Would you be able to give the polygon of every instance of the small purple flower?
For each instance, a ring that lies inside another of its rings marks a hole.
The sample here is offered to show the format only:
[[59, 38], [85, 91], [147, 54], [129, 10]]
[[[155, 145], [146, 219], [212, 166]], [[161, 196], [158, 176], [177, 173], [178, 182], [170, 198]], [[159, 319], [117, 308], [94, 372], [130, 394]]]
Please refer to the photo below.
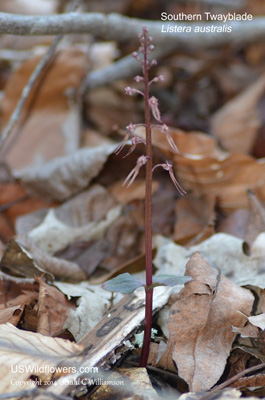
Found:
[[152, 52], [155, 48], [155, 46], [151, 44], [150, 46], [149, 44], [148, 50], [148, 54]]
[[138, 75], [134, 77], [134, 80], [138, 83], [144, 80], [145, 79], [141, 76]]
[[173, 151], [177, 154], [181, 154], [180, 153], [177, 146], [176, 145], [169, 132], [169, 129], [167, 125], [165, 124], [161, 125], [163, 126], [158, 126], [158, 127], [164, 135], [165, 135], [168, 142]]
[[149, 159], [149, 157], [142, 155], [137, 160], [135, 168], [131, 171], [125, 180], [122, 186], [125, 186], [127, 182], [128, 182], [127, 188], [128, 187], [133, 183], [133, 182], [137, 176], [141, 167], [146, 164]]
[[186, 192], [180, 185], [177, 181], [174, 175], [173, 168], [173, 167], [167, 160], [166, 163], [161, 164], [157, 164], [154, 168], [153, 166], [153, 171], [158, 167], [160, 166], [167, 171], [168, 171], [171, 179], [177, 189], [182, 196], [186, 194]]
[[125, 94], [129, 95], [133, 95], [133, 91], [131, 87], [127, 87], [124, 89], [125, 93]]
[[131, 154], [135, 149], [137, 145], [137, 144], [142, 143], [146, 144], [145, 140], [142, 139], [137, 136], [134, 136], [131, 140], [131, 146], [129, 150], [123, 158], [124, 158]]
[[163, 75], [159, 75], [159, 76], [153, 78], [149, 83], [150, 86], [153, 82], [155, 82], [164, 81], [165, 79]]
[[161, 121], [160, 112], [158, 106], [158, 99], [156, 97], [152, 96], [149, 100], [149, 105], [151, 109], [153, 116], [158, 122], [163, 122]]
[[118, 155], [122, 149], [123, 149], [130, 137], [131, 133], [133, 133], [137, 126], [131, 123], [126, 127], [126, 133], [122, 141], [118, 147], [115, 151], [116, 154]]
[[154, 66], [158, 65], [157, 64], [157, 60], [155, 59], [153, 59], [150, 63], [149, 67]]
[[131, 96], [135, 94], [142, 94], [140, 95], [144, 96], [144, 93], [141, 91], [137, 89], [129, 87], [127, 87], [124, 89], [125, 93], [126, 94]]

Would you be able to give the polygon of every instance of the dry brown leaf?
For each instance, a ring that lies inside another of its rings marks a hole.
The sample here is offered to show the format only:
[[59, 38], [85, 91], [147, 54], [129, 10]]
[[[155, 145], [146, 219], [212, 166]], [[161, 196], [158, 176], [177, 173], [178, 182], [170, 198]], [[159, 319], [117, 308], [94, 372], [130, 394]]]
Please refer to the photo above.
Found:
[[41, 200], [37, 198], [30, 198], [27, 194], [24, 188], [18, 183], [0, 183], [0, 206], [2, 210], [0, 217], [0, 237], [5, 243], [9, 241], [15, 234], [14, 227], [16, 219], [20, 216], [32, 211], [37, 210], [43, 207], [48, 206], [48, 204]]
[[211, 124], [212, 130], [215, 136], [220, 142], [225, 149], [231, 152], [237, 152], [245, 154], [250, 153], [253, 147], [257, 133], [262, 123], [257, 107], [258, 102], [265, 91], [265, 76], [263, 75], [255, 83], [251, 85], [214, 114], [211, 120]]
[[[14, 239], [11, 239], [8, 244], [2, 258], [1, 263], [1, 268], [4, 272], [11, 273], [11, 275], [22, 277], [28, 277], [32, 278], [36, 275], [42, 275], [46, 271], [36, 264], [32, 256], [25, 247], [23, 243]], [[48, 273], [49, 278], [52, 279], [54, 276]]]
[[8, 322], [16, 326], [18, 323], [21, 317], [24, 310], [24, 305], [15, 305], [17, 306], [9, 307], [0, 310], [0, 324], [4, 324]]
[[[25, 380], [28, 389], [36, 387], [34, 381], [29, 378], [34, 375], [43, 381], [49, 382], [54, 377], [73, 372], [73, 368], [80, 359], [79, 355], [83, 348], [82, 346], [62, 339], [48, 337], [40, 334], [27, 331], [23, 331], [15, 328], [11, 323], [0, 325], [0, 373], [1, 377], [0, 392], [5, 393], [14, 392], [14, 385], [22, 385]], [[65, 371], [56, 369], [58, 365], [66, 367]], [[53, 370], [55, 367], [55, 374]]]
[[[109, 190], [112, 195], [118, 202], [127, 204], [128, 203], [132, 202], [133, 200], [137, 200], [144, 199], [145, 197], [145, 180], [138, 179], [133, 182], [129, 187], [125, 186], [122, 186], [122, 185], [124, 181], [119, 181], [109, 187]], [[158, 188], [159, 184], [157, 181], [153, 181], [152, 186], [152, 194], [154, 194]]]
[[[214, 139], [205, 134], [199, 132], [187, 133], [183, 131], [175, 130], [171, 128], [170, 133], [179, 149], [181, 154], [177, 155], [173, 153], [164, 135], [158, 130], [154, 130], [154, 145], [158, 147], [164, 152], [166, 156], [173, 160], [174, 168], [179, 181], [186, 191], [191, 191], [195, 196], [208, 195], [216, 196], [218, 205], [222, 211], [231, 212], [236, 209], [241, 208], [246, 208], [248, 203], [247, 194], [248, 189], [255, 191], [261, 200], [265, 199], [265, 187], [264, 183], [265, 167], [265, 159], [255, 160], [253, 157], [237, 153], [230, 154], [219, 149]], [[139, 136], [144, 134], [143, 128], [136, 131]]]
[[82, 147], [96, 147], [104, 145], [109, 145], [114, 144], [114, 141], [105, 136], [102, 135], [98, 133], [98, 132], [91, 128], [84, 128], [82, 132], [81, 148]]
[[205, 195], [197, 197], [187, 194], [186, 196], [177, 200], [175, 210], [176, 217], [174, 231], [174, 241], [183, 244], [188, 242], [192, 239], [192, 244], [196, 244], [199, 239], [203, 240], [210, 236], [214, 233], [214, 225], [216, 216], [215, 207], [216, 200], [214, 196], [210, 195]]
[[[170, 127], [169, 128], [169, 133], [179, 150], [181, 154], [191, 154], [205, 156], [215, 156], [221, 153], [217, 146], [215, 139], [204, 133], [197, 131], [186, 132], [182, 130]], [[165, 135], [157, 128], [152, 128], [152, 139], [153, 145], [157, 147], [161, 150], [170, 158], [175, 154], [172, 149], [167, 140]], [[145, 138], [145, 132], [144, 128], [137, 128], [135, 131], [140, 137]]]
[[[86, 190], [70, 199], [54, 209], [56, 218], [70, 226], [75, 227], [83, 226], [92, 221], [99, 221], [105, 216], [107, 211], [114, 207], [117, 203], [112, 196], [108, 193], [104, 187], [97, 184], [91, 186]], [[28, 234], [33, 229], [40, 225], [47, 214], [49, 210], [46, 208], [23, 216], [17, 219], [16, 224], [16, 230], [17, 234]]]
[[7, 3], [6, 0], [0, 0], [0, 8], [1, 12], [5, 12], [17, 14], [36, 15], [43, 15], [47, 14], [47, 15], [55, 13], [57, 9], [58, 5], [56, 0], [49, 0], [48, 2], [45, 0], [38, 0], [38, 3], [34, 0], [9, 0]]
[[56, 258], [46, 254], [40, 249], [26, 236], [21, 236], [16, 239], [11, 239], [1, 260], [1, 269], [6, 272], [12, 275], [17, 276], [31, 278], [35, 276], [39, 276], [45, 273], [52, 281], [55, 276], [64, 280], [81, 281], [86, 279], [86, 275], [76, 263]]
[[[17, 283], [6, 276], [4, 276], [2, 280], [3, 293], [1, 293], [0, 300], [0, 324], [8, 322], [12, 323], [13, 325], [17, 325], [20, 321], [22, 314], [24, 310], [25, 306], [32, 308], [37, 304], [38, 297], [37, 286], [33, 283], [25, 283], [19, 282]], [[6, 303], [5, 305], [4, 300]], [[24, 319], [25, 321], [25, 314]]]
[[249, 205], [248, 210], [248, 217], [247, 222], [245, 228], [244, 242], [243, 247], [244, 252], [248, 255], [251, 253], [251, 248], [258, 234], [265, 231], [265, 210], [263, 206], [253, 192], [249, 191], [248, 192]]
[[250, 315], [254, 298], [250, 291], [237, 286], [213, 268], [203, 259], [199, 253], [194, 253], [188, 263], [186, 269], [186, 275], [192, 276], [193, 280], [186, 284], [182, 291], [180, 300], [176, 301], [172, 307], [169, 319], [169, 330], [170, 334], [167, 352], [171, 352], [173, 359], [177, 366], [179, 376], [187, 382], [191, 391], [201, 391], [210, 389], [218, 380], [223, 372], [236, 334], [232, 330], [233, 325], [240, 327], [244, 326], [246, 319], [237, 311]]
[[[225, 389], [220, 391], [214, 395], [216, 400], [237, 400], [242, 397], [242, 392], [234, 388], [227, 388]], [[179, 397], [179, 400], [200, 400], [202, 397], [202, 393], [192, 393], [188, 392], [183, 394]], [[248, 400], [256, 400], [256, 396], [247, 396]], [[205, 393], [206, 396], [209, 393]]]
[[77, 240], [83, 240], [87, 241], [102, 238], [106, 231], [118, 218], [121, 212], [121, 206], [118, 205], [107, 211], [106, 215], [99, 221], [92, 221], [84, 225], [75, 227], [76, 226], [70, 226], [60, 220], [56, 217], [55, 210], [51, 209], [47, 214], [41, 224], [35, 228], [29, 233], [29, 237], [40, 249], [48, 254], [53, 254], [58, 251], [63, 249], [71, 243]]
[[[265, 375], [263, 374], [255, 374], [254, 376], [246, 377], [241, 378], [237, 380], [237, 381], [230, 385], [231, 387], [240, 388], [254, 388], [256, 389], [260, 387], [264, 389], [265, 387]], [[255, 391], [255, 396], [257, 393], [257, 391]], [[249, 396], [246, 397], [249, 398]]]
[[248, 189], [255, 191], [261, 200], [265, 199], [265, 187], [264, 183], [265, 167], [265, 159], [256, 160], [250, 156], [235, 153], [231, 154], [223, 153], [223, 156], [213, 157], [205, 157], [200, 155], [196, 156], [190, 155], [174, 156], [174, 162], [175, 170], [180, 182], [186, 190], [191, 190], [195, 195], [210, 194], [217, 196], [217, 205], [224, 211], [230, 212], [239, 208], [246, 208], [248, 203], [247, 194]]
[[139, 227], [131, 215], [129, 213], [126, 215], [121, 215], [109, 228], [106, 233], [106, 239], [109, 245], [109, 253], [107, 258], [103, 261], [101, 265], [109, 271], [114, 269], [116, 270], [120, 265], [133, 258], [137, 256], [140, 252], [141, 248], [140, 248], [143, 236], [143, 231]]
[[37, 332], [47, 336], [57, 336], [61, 334], [64, 328], [64, 325], [69, 315], [71, 306], [70, 307], [70, 303], [62, 293], [55, 287], [49, 285], [41, 278], [36, 278], [39, 283], [39, 290], [38, 313], [38, 325]]
[[[78, 49], [73, 47], [60, 51], [51, 66], [43, 74], [35, 88], [28, 98], [20, 119], [4, 146], [3, 150], [4, 158], [13, 169], [18, 169], [46, 162], [59, 156], [69, 154], [78, 149], [80, 140], [79, 123], [79, 107], [71, 94], [72, 98], [67, 98], [67, 89], [71, 88], [72, 93], [78, 89], [86, 72], [86, 55]], [[7, 122], [13, 110], [30, 75], [41, 58], [37, 57], [25, 62], [14, 74], [6, 86], [3, 102], [3, 125]]]
[[116, 90], [112, 87], [104, 87], [91, 90], [87, 93], [87, 103], [88, 107], [86, 111], [89, 119], [100, 131], [106, 135], [110, 134], [112, 129], [117, 130], [117, 127], [123, 127], [127, 126], [129, 121], [141, 121], [139, 112], [135, 112], [135, 98], [124, 97], [124, 82], [119, 82], [114, 84]]
[[[186, 247], [178, 245], [168, 239], [158, 236], [155, 238], [154, 243], [157, 249], [156, 256], [154, 260], [154, 264], [158, 269], [163, 267], [163, 273], [170, 274], [183, 275], [185, 270], [185, 266], [188, 258], [195, 252], [200, 252], [203, 256], [210, 264], [215, 266], [226, 276], [236, 284], [242, 286], [250, 285], [258, 288], [265, 289], [265, 275], [263, 265], [263, 260], [265, 256], [264, 233], [259, 235], [253, 245], [252, 252], [250, 256], [245, 255], [242, 248], [243, 240], [228, 234], [219, 233], [212, 236], [201, 243], [190, 247]], [[260, 236], [262, 240], [259, 242]]]
[[217, 224], [216, 231], [218, 232], [222, 232], [227, 233], [242, 239], [244, 238], [245, 230], [246, 225], [248, 217], [248, 210], [244, 209], [238, 209], [230, 214], [223, 220]]
[[100, 239], [94, 240], [86, 242], [87, 241], [76, 241], [71, 243], [65, 248], [55, 253], [55, 256], [59, 258], [74, 262], [79, 265], [83, 272], [85, 272], [87, 278], [90, 278], [94, 271], [109, 254], [110, 250], [110, 245], [106, 239], [102, 238]]
[[117, 145], [106, 145], [94, 148], [87, 148], [81, 149], [68, 156], [63, 157], [59, 157], [51, 161], [40, 167], [26, 169], [23, 171], [17, 171], [14, 173], [17, 177], [30, 193], [35, 194], [49, 200], [54, 200], [63, 201], [85, 189], [94, 177], [96, 177], [103, 167], [108, 157], [115, 149]]

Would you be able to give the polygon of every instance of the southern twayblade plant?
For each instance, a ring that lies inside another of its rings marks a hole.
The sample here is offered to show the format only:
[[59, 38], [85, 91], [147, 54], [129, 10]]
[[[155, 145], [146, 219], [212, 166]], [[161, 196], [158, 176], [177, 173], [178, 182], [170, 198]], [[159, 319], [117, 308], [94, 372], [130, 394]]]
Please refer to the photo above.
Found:
[[[137, 159], [136, 165], [128, 175], [123, 184], [130, 186], [137, 176], [141, 168], [145, 166], [146, 171], [145, 180], [146, 184], [145, 189], [145, 250], [146, 282], [137, 280], [128, 273], [122, 274], [113, 279], [108, 281], [103, 284], [103, 288], [112, 292], [131, 293], [139, 287], [145, 287], [145, 318], [144, 339], [141, 357], [140, 366], [145, 367], [147, 362], [149, 351], [152, 323], [152, 314], [153, 288], [156, 286], [173, 286], [183, 284], [191, 279], [187, 276], [183, 277], [179, 277], [172, 275], [163, 275], [152, 277], [152, 176], [153, 172], [157, 167], [161, 167], [169, 172], [170, 177], [180, 194], [184, 196], [185, 192], [181, 187], [175, 178], [172, 165], [167, 161], [164, 163], [153, 166], [152, 143], [152, 128], [158, 128], [165, 136], [173, 152], [179, 153], [178, 149], [170, 135], [168, 127], [162, 122], [157, 98], [149, 96], [149, 89], [151, 84], [164, 80], [162, 75], [149, 80], [149, 71], [151, 67], [157, 64], [156, 60], [148, 61], [148, 56], [153, 50], [152, 38], [148, 34], [148, 30], [144, 28], [139, 36], [140, 44], [138, 52], [133, 52], [132, 56], [141, 63], [143, 75], [134, 77], [136, 82], [143, 82], [144, 87], [143, 91], [129, 87], [125, 88], [125, 93], [129, 95], [139, 94], [144, 97], [145, 115], [145, 123], [139, 124], [134, 124], [130, 123], [127, 127], [126, 133], [123, 140], [116, 150], [116, 154], [120, 153], [130, 138], [131, 141], [131, 148], [124, 157], [129, 155], [136, 147], [138, 143], [144, 143], [146, 148], [146, 153]], [[145, 128], [145, 140], [138, 137], [133, 132], [140, 126]], [[155, 120], [157, 124], [151, 124], [151, 114]]]

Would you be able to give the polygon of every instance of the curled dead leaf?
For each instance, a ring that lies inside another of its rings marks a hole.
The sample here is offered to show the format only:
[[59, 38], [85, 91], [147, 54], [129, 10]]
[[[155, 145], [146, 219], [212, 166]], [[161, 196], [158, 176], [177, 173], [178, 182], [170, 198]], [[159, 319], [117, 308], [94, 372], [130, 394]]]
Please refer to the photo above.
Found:
[[249, 315], [251, 311], [254, 298], [250, 291], [239, 287], [230, 281], [207, 263], [199, 253], [194, 253], [187, 264], [186, 273], [194, 279], [187, 283], [180, 295], [180, 299], [172, 305], [169, 320], [169, 330], [170, 334], [167, 352], [171, 352], [178, 369], [178, 373], [188, 384], [191, 391], [201, 391], [210, 389], [218, 380], [223, 372], [236, 334], [231, 330], [234, 324], [242, 327], [245, 323], [245, 318], [237, 311], [239, 310]]
[[248, 87], [241, 93], [225, 105], [213, 115], [211, 122], [212, 131], [223, 147], [227, 150], [231, 152], [246, 154], [250, 153], [254, 145], [257, 133], [262, 123], [262, 121], [258, 111], [258, 103], [260, 99], [265, 92], [265, 75], [263, 75], [253, 84]]

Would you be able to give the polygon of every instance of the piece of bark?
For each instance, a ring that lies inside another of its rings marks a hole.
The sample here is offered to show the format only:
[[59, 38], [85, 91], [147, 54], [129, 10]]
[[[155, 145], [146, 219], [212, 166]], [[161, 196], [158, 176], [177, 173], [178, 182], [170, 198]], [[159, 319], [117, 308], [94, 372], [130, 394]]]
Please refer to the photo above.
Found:
[[[135, 293], [126, 296], [112, 309], [105, 316], [99, 323], [77, 343], [86, 347], [86, 353], [84, 362], [82, 363], [82, 367], [87, 368], [97, 367], [106, 369], [120, 358], [122, 354], [129, 350], [124, 343], [143, 322], [144, 318], [144, 302], [143, 291], [140, 290]], [[154, 290], [153, 313], [161, 308], [167, 303], [171, 290], [169, 287], [158, 287]], [[48, 389], [48, 391], [57, 394], [68, 394], [74, 387], [68, 384], [78, 377], [75, 375], [70, 375], [57, 381], [58, 384]]]

